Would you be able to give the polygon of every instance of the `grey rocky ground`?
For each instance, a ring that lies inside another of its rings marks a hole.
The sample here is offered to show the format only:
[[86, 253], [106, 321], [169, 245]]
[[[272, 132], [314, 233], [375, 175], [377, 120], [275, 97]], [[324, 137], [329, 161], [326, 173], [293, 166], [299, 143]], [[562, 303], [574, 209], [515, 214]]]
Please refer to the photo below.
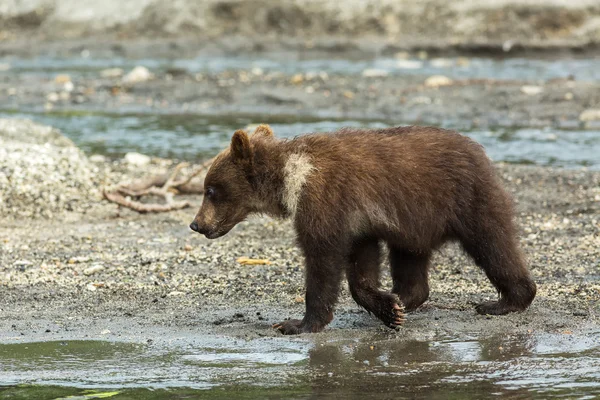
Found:
[[[7, 93], [4, 110], [32, 110], [126, 112], [190, 113], [203, 115], [256, 114], [272, 117], [369, 119], [401, 121], [418, 124], [451, 124], [468, 128], [494, 126], [522, 126], [567, 128], [600, 128], [600, 86], [598, 82], [567, 78], [543, 80], [452, 79], [441, 76], [395, 76], [383, 71], [365, 69], [362, 75], [315, 73], [286, 74], [281, 72], [264, 72], [260, 69], [242, 69], [211, 73], [191, 73], [185, 70], [154, 71], [149, 79], [141, 82], [129, 82], [122, 77], [83, 76], [73, 78], [58, 73], [55, 80], [33, 74], [22, 74], [0, 81], [0, 93]], [[458, 61], [446, 59], [441, 61], [453, 63]]]
[[166, 2], [158, 0], [138, 0], [125, 2], [113, 0], [99, 2], [90, 0], [80, 1], [40, 0], [13, 1], [9, 0], [0, 5], [0, 40], [17, 42], [23, 50], [41, 40], [88, 39], [90, 43], [97, 43], [96, 38], [110, 36], [117, 40], [148, 38], [187, 38], [205, 47], [222, 47], [241, 38], [253, 51], [268, 48], [320, 48], [328, 50], [376, 48], [382, 51], [417, 48], [503, 51], [529, 49], [550, 49], [585, 50], [597, 47], [600, 37], [600, 7], [595, 0], [573, 0], [568, 2], [557, 0], [504, 0], [486, 1], [466, 0], [451, 2], [440, 0], [411, 1], [407, 0], [327, 1], [295, 0], [223, 0]]
[[[270, 328], [270, 324], [288, 317], [299, 317], [303, 311], [303, 267], [290, 222], [256, 218], [243, 223], [223, 238], [210, 242], [187, 228], [196, 208], [155, 215], [140, 215], [101, 200], [98, 189], [104, 185], [166, 169], [173, 161], [155, 159], [149, 166], [137, 167], [120, 160], [96, 167], [66, 141], [56, 138], [57, 146], [47, 145], [47, 153], [70, 145], [76, 157], [72, 160], [79, 169], [45, 190], [63, 194], [64, 204], [75, 204], [69, 209], [58, 210], [54, 203], [47, 203], [50, 214], [45, 214], [37, 202], [23, 202], [19, 208], [4, 208], [0, 233], [0, 330], [2, 337], [44, 338], [91, 335], [107, 329], [120, 335], [131, 334], [127, 328], [134, 321], [143, 326], [139, 333], [160, 327], [237, 335], [277, 335]], [[583, 170], [567, 170], [498, 164], [499, 173], [517, 201], [522, 240], [533, 276], [539, 286], [538, 295], [531, 309], [521, 314], [491, 318], [475, 314], [473, 304], [497, 296], [483, 273], [454, 246], [445, 247], [435, 256], [431, 271], [432, 292], [430, 300], [418, 311], [410, 315], [403, 332], [410, 337], [430, 332], [459, 335], [476, 332], [484, 333], [541, 331], [550, 332], [586, 332], [597, 325], [600, 314], [600, 220], [600, 173]], [[366, 334], [383, 328], [354, 303], [344, 289], [334, 323], [325, 335], [340, 336], [349, 330]], [[16, 127], [43, 135], [57, 132], [29, 123], [12, 122]], [[235, 261], [240, 256], [268, 259], [271, 265], [241, 265]], [[65, 171], [51, 162], [45, 167], [48, 176]], [[75, 192], [69, 191], [73, 177], [79, 182]], [[3, 159], [2, 172], [13, 163]], [[2, 196], [14, 195], [3, 185]], [[190, 198], [197, 208], [202, 198]], [[390, 287], [389, 277], [385, 275], [384, 286]], [[0, 121], [6, 132], [10, 122]]]

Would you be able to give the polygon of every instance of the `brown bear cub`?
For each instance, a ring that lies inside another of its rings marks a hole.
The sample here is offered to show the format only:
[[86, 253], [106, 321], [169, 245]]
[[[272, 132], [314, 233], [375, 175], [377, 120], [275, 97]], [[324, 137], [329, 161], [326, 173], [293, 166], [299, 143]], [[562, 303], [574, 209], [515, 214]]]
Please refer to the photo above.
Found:
[[[285, 334], [321, 331], [333, 319], [333, 313], [344, 272], [354, 301], [393, 328], [404, 321], [403, 309], [414, 310], [429, 298], [428, 265], [433, 251], [449, 240], [457, 240], [487, 276], [500, 294], [499, 300], [479, 304], [475, 309], [481, 314], [503, 314], [526, 309], [535, 297], [536, 287], [527, 270], [518, 242], [511, 199], [497, 178], [492, 164], [479, 144], [456, 132], [430, 127], [401, 127], [371, 130], [343, 129], [333, 133], [308, 135], [289, 140], [277, 140], [269, 126], [261, 124], [251, 136], [241, 129], [234, 133], [230, 147], [217, 156], [205, 178], [205, 194], [202, 205], [190, 227], [210, 239], [224, 235], [253, 212], [292, 219], [297, 233], [297, 240], [306, 260], [306, 312], [302, 320], [287, 320], [273, 326]], [[393, 287], [390, 293], [378, 289], [382, 241], [388, 245]]]

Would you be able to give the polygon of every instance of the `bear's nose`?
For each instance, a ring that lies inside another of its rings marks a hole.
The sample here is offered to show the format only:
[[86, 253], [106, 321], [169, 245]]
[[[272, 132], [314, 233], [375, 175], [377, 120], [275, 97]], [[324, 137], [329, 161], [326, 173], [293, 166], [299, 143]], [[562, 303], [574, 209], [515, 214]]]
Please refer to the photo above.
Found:
[[194, 231], [199, 232], [199, 228], [197, 222], [195, 221], [193, 221], [190, 225], [189, 227]]

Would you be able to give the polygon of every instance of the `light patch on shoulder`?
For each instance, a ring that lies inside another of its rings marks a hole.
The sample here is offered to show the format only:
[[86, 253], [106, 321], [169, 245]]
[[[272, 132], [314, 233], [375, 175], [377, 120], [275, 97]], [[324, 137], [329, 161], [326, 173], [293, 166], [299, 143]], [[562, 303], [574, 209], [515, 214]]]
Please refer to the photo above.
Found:
[[315, 168], [306, 154], [300, 154], [296, 153], [289, 156], [284, 167], [284, 177], [283, 204], [292, 218], [295, 216], [302, 191], [302, 189], [306, 182], [308, 176], [314, 168]]

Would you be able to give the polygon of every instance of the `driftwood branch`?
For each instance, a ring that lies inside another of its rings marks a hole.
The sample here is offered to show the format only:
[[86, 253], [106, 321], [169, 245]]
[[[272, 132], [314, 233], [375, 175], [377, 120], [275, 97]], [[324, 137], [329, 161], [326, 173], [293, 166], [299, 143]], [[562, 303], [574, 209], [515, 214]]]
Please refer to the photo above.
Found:
[[[203, 184], [191, 180], [196, 177], [208, 168], [213, 163], [213, 158], [199, 166], [186, 176], [178, 179], [181, 170], [187, 166], [187, 163], [181, 163], [177, 165], [171, 173], [152, 177], [127, 184], [120, 184], [115, 188], [111, 190], [104, 189], [103, 194], [104, 198], [123, 207], [129, 208], [140, 213], [156, 213], [182, 209], [190, 206], [189, 201], [175, 201], [174, 196], [178, 194], [204, 194]], [[165, 203], [144, 203], [138, 200], [144, 196], [151, 196], [164, 197]]]

